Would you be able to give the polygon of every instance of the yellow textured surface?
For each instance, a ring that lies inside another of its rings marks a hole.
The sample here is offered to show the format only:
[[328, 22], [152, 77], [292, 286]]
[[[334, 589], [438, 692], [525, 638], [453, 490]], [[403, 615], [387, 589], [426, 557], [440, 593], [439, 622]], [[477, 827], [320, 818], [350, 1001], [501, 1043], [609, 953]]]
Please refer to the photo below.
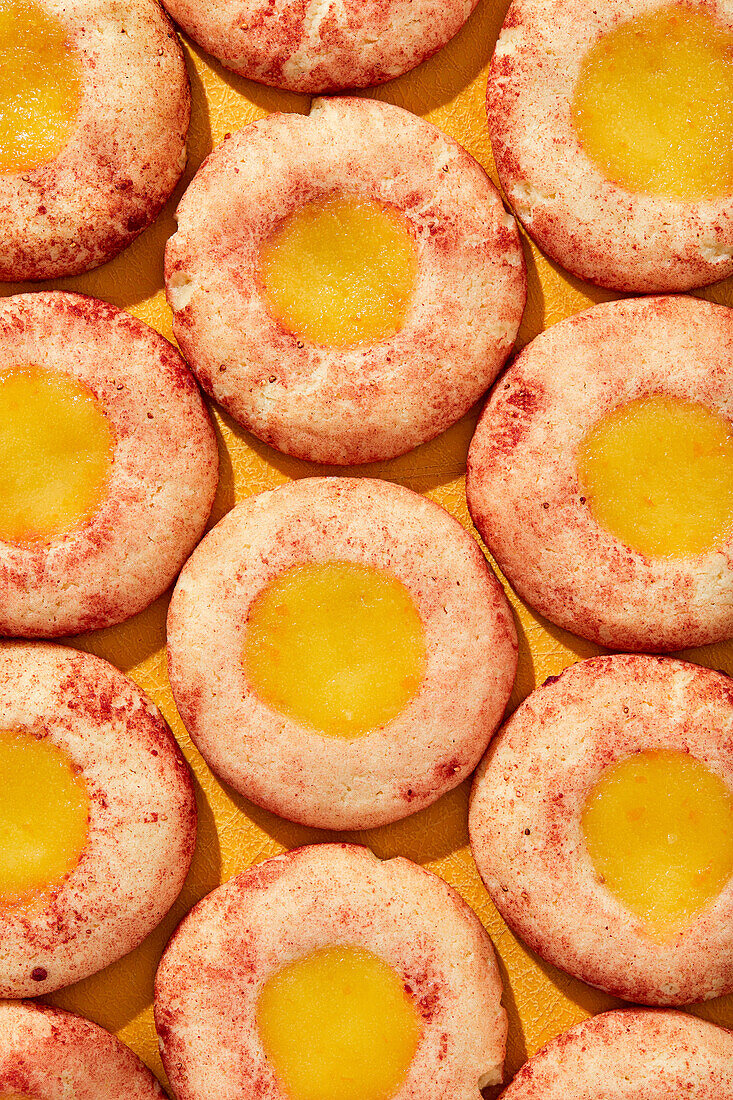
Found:
[[[250, 864], [302, 843], [332, 839], [338, 836], [288, 823], [254, 807], [215, 779], [190, 743], [174, 708], [167, 679], [163, 645], [166, 596], [120, 627], [71, 640], [72, 644], [104, 656], [131, 675], [163, 710], [196, 773], [199, 814], [199, 843], [183, 893], [170, 914], [136, 951], [103, 972], [49, 998], [56, 1004], [81, 1013], [118, 1033], [165, 1081], [152, 1022], [152, 982], [158, 958], [172, 930], [197, 899]], [[383, 857], [401, 853], [438, 873], [460, 891], [490, 931], [499, 956], [510, 1023], [506, 1079], [547, 1040], [589, 1015], [616, 1003], [538, 959], [507, 930], [482, 886], [467, 846], [467, 782], [429, 809], [398, 824], [348, 836]], [[194, 99], [188, 166], [184, 180], [158, 220], [127, 251], [95, 273], [42, 285], [92, 294], [126, 308], [171, 338], [171, 316], [162, 291], [163, 245], [174, 230], [173, 211], [185, 185], [210, 149], [229, 132], [274, 110], [307, 112], [308, 99], [267, 89], [226, 72], [197, 47], [185, 43]], [[468, 24], [444, 50], [405, 77], [364, 94], [390, 101], [423, 116], [457, 139], [496, 179], [483, 108], [488, 64], [507, 5], [506, 0], [482, 0]], [[466, 455], [478, 408], [440, 438], [399, 459], [349, 471], [400, 482], [442, 504], [472, 531], [463, 491]], [[221, 447], [221, 478], [212, 523], [239, 500], [295, 477], [344, 471], [285, 458], [238, 429], [226, 415], [214, 409]], [[551, 324], [615, 294], [594, 288], [565, 274], [524, 237], [529, 283], [528, 305], [519, 334], [520, 347]], [[550, 625], [525, 606], [506, 588], [516, 613], [520, 642], [519, 673], [510, 704], [513, 709], [536, 684], [577, 660], [600, 652], [599, 648]], [[733, 673], [732, 643], [686, 652], [686, 658]], [[733, 1026], [733, 996], [695, 1010], [710, 1019]], [[711, 300], [733, 306], [733, 278], [699, 294]], [[38, 284], [6, 285], [2, 293], [39, 289]]]

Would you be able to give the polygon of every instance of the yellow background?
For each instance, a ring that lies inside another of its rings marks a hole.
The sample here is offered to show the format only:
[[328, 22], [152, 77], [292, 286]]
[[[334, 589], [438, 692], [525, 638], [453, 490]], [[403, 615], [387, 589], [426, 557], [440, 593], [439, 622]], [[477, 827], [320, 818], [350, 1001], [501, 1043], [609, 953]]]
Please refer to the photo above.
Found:
[[[135, 952], [106, 970], [48, 998], [55, 1004], [85, 1015], [119, 1034], [165, 1082], [152, 1021], [152, 985], [157, 961], [174, 926], [199, 898], [246, 866], [299, 844], [335, 839], [337, 835], [293, 825], [255, 807], [216, 780], [188, 739], [172, 703], [164, 659], [165, 595], [146, 611], [118, 627], [70, 640], [72, 644], [104, 656], [132, 676], [164, 712], [196, 774], [199, 816], [199, 842], [183, 893], [169, 915]], [[494, 939], [505, 984], [505, 1002], [510, 1021], [505, 1080], [546, 1041], [586, 1016], [619, 1003], [560, 972], [530, 953], [506, 928], [482, 886], [467, 845], [467, 782], [426, 811], [390, 827], [343, 836], [369, 846], [381, 857], [402, 854], [433, 870], [457, 888], [478, 914]], [[95, 295], [127, 309], [171, 338], [171, 316], [162, 291], [163, 247], [175, 227], [173, 212], [180, 195], [204, 157], [227, 133], [276, 110], [307, 112], [310, 99], [265, 88], [229, 73], [190, 42], [184, 44], [194, 97], [187, 172], [158, 221], [114, 261], [85, 276], [43, 284], [5, 285], [3, 293], [58, 288]], [[425, 117], [459, 141], [496, 178], [483, 107], [488, 64], [507, 5], [506, 0], [482, 0], [469, 22], [447, 48], [409, 74], [367, 94], [396, 104]], [[478, 408], [440, 438], [397, 460], [346, 471], [398, 481], [442, 504], [472, 531], [465, 503], [464, 480], [467, 449], [478, 414]], [[212, 524], [237, 501], [293, 478], [345, 471], [305, 463], [278, 454], [237, 427], [229, 417], [214, 408], [221, 451], [221, 479]], [[550, 261], [523, 235], [530, 293], [517, 344], [522, 346], [548, 326], [598, 301], [617, 297], [572, 278]], [[599, 648], [552, 626], [528, 609], [505, 587], [516, 613], [520, 640], [519, 672], [511, 701], [512, 710], [535, 685], [574, 661], [601, 652]], [[733, 673], [733, 643], [686, 652], [688, 659]], [[733, 1027], [733, 996], [693, 1010]], [[733, 306], [733, 279], [699, 293], [719, 303]]]

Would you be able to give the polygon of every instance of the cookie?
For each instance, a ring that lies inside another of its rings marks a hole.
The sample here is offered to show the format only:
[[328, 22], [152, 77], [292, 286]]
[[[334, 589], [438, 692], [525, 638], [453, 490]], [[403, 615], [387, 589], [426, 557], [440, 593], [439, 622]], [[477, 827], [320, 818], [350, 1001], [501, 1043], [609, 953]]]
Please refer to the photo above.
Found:
[[733, 681], [722, 673], [662, 657], [619, 655], [584, 660], [547, 681], [524, 701], [495, 738], [476, 775], [470, 803], [469, 830], [473, 854], [486, 887], [508, 925], [543, 958], [592, 985], [636, 1003], [680, 1005], [717, 997], [733, 990], [733, 947], [730, 936], [733, 890]]
[[186, 161], [185, 143], [190, 113], [190, 91], [182, 51], [169, 20], [154, 0], [124, 0], [112, 8], [98, 0], [83, 0], [70, 6], [55, 0], [6, 0], [0, 13], [8, 34], [3, 44], [3, 107], [0, 111], [0, 234], [3, 240], [0, 281], [48, 279], [80, 274], [109, 260], [127, 246], [155, 219], [178, 181]]
[[0, 1087], [3, 1096], [42, 1097], [46, 1100], [65, 1100], [69, 1095], [78, 1100], [117, 1100], [121, 1095], [130, 1100], [164, 1100], [165, 1094], [154, 1076], [136, 1055], [106, 1030], [86, 1019], [50, 1006], [30, 1002], [0, 1003]]
[[[485, 172], [458, 144], [424, 120], [388, 103], [349, 98], [316, 101], [309, 115], [273, 114], [230, 137], [207, 159], [177, 208], [179, 227], [166, 248], [166, 285], [177, 341], [204, 389], [250, 432], [285, 453], [323, 463], [352, 464], [394, 457], [439, 434], [463, 415], [495, 379], [513, 343], [525, 303], [525, 271], [517, 230]], [[316, 220], [308, 241], [284, 253], [285, 278], [303, 269], [295, 304], [305, 310], [314, 303], [317, 316], [353, 298], [354, 326], [325, 344], [301, 332], [289, 315], [282, 321], [263, 267], [285, 232], [309, 234], [299, 219]], [[372, 309], [385, 323], [372, 336], [359, 320]], [[385, 252], [394, 257], [394, 270], [382, 266]], [[332, 248], [323, 258], [324, 236]], [[364, 338], [349, 344], [355, 331]]]
[[[504, 711], [516, 671], [516, 635], [508, 602], [471, 536], [440, 507], [402, 487], [370, 479], [316, 478], [293, 482], [240, 503], [211, 531], [186, 565], [175, 588], [168, 619], [169, 676], [180, 715], [200, 751], [215, 772], [252, 801], [290, 820], [330, 829], [370, 828], [415, 813], [460, 783], [476, 765]], [[273, 682], [270, 673], [278, 668], [293, 673]]]
[[[281, 1069], [276, 1047], [268, 1054], [273, 1029], [264, 1004], [273, 994], [273, 979], [297, 975], [298, 963], [310, 963], [329, 951], [342, 955], [333, 967], [329, 995], [340, 1016], [362, 1020], [366, 1009], [360, 997], [351, 998], [340, 986], [354, 959], [392, 973], [401, 1003], [417, 1020], [417, 1040], [412, 1057], [403, 1060], [401, 1079], [389, 1094], [396, 1100], [449, 1096], [473, 1098], [480, 1087], [500, 1082], [506, 1035], [506, 1016], [500, 1005], [501, 983], [490, 939], [471, 910], [445, 882], [400, 856], [381, 863], [369, 850], [349, 845], [326, 844], [300, 848], [251, 868], [204, 898], [187, 916], [166, 948], [155, 980], [155, 1015], [165, 1069], [179, 1100], [201, 1100], [213, 1092], [223, 1100], [331, 1095], [327, 1084], [320, 1090], [307, 1080], [293, 1089], [290, 1075]], [[368, 1084], [356, 1094], [349, 1074], [352, 1052], [347, 1043], [339, 1095], [370, 1095]], [[313, 983], [303, 991], [320, 1023], [324, 1012]], [[341, 1042], [341, 1022], [324, 1048], [328, 1058]], [[310, 1012], [297, 1019], [294, 1032], [311, 1028]], [[371, 1062], [381, 1063], [388, 1044], [371, 1049]], [[377, 981], [378, 1017], [386, 1000]]]
[[698, 1100], [730, 1100], [733, 1096], [733, 1038], [730, 1032], [707, 1021], [680, 1012], [627, 1009], [603, 1013], [583, 1022], [550, 1042], [522, 1068], [502, 1096], [502, 1100], [594, 1100], [601, 1095], [610, 1100], [666, 1100], [669, 1096], [682, 1094]]
[[195, 845], [196, 815], [193, 786], [185, 761], [160, 713], [126, 676], [98, 657], [49, 644], [16, 642], [0, 645], [0, 754], [3, 764], [3, 804], [0, 819], [0, 997], [40, 996], [96, 972], [136, 947], [170, 909], [183, 884]]
[[491, 64], [487, 95], [489, 130], [499, 177], [511, 206], [531, 236], [547, 254], [576, 276], [604, 287], [630, 292], [671, 292], [706, 285], [733, 273], [733, 175], [726, 152], [733, 121], [729, 105], [733, 82], [729, 59], [733, 36], [733, 11], [721, 0], [705, 0], [690, 7], [657, 0], [609, 0], [601, 5], [585, 0], [515, 0], [509, 7]]
[[29, 637], [66, 635], [118, 623], [144, 608], [167, 588], [202, 533], [214, 498], [218, 475], [218, 454], [215, 434], [197, 388], [180, 355], [161, 335], [128, 314], [102, 301], [55, 291], [7, 298], [0, 303], [0, 345], [3, 351], [0, 378], [0, 447], [2, 451], [2, 494], [0, 498], [0, 582], [2, 589], [0, 633]]
[[228, 69], [264, 84], [307, 94], [382, 84], [408, 71], [440, 49], [459, 31], [476, 6], [477, 0], [449, 0], [444, 4], [433, 0], [394, 0], [388, 5], [372, 0], [365, 4], [350, 0], [317, 8], [287, 0], [274, 9], [256, 0], [234, 0], [214, 5], [195, 0], [168, 0], [165, 6], [179, 25]]
[[467, 496], [472, 517], [491, 552], [521, 597], [554, 623], [602, 645], [622, 649], [660, 651], [707, 644], [733, 636], [733, 314], [729, 309], [689, 297], [627, 299], [598, 305], [549, 328], [524, 349], [495, 388], [476, 429], [468, 457]]

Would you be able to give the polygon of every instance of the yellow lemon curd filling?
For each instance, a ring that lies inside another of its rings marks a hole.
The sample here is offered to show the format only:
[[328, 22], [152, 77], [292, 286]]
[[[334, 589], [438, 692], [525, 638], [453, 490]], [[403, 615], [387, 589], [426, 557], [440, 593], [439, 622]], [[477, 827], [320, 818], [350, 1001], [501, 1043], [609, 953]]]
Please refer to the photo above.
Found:
[[258, 999], [256, 1018], [263, 1048], [281, 1085], [291, 1100], [387, 1100], [398, 1091], [405, 1079], [422, 1033], [419, 1015], [397, 972], [372, 952], [354, 947], [333, 946], [320, 949], [282, 968], [266, 982]]
[[87, 841], [90, 802], [85, 782], [64, 751], [46, 738], [37, 738], [30, 733], [0, 730], [0, 775], [2, 779], [2, 796], [0, 800], [0, 905], [17, 903], [59, 885], [76, 866]]
[[654, 750], [635, 754], [608, 767], [593, 788], [582, 811], [582, 830], [593, 865], [609, 890], [632, 912], [642, 919], [652, 936], [662, 937], [687, 924], [692, 917], [717, 896], [733, 872], [733, 795], [720, 778], [695, 757], [667, 750]]
[[79, 54], [69, 43], [62, 23], [32, 0], [0, 0], [0, 172], [25, 171], [53, 161], [67, 143], [76, 124], [82, 96], [82, 75]]
[[718, 198], [733, 192], [733, 34], [705, 13], [677, 3], [627, 21], [600, 39], [583, 59], [571, 104], [572, 120], [584, 151], [607, 178], [628, 190], [687, 201]]
[[677, 557], [698, 554], [721, 545], [733, 529], [733, 432], [727, 419], [699, 403], [673, 398], [655, 396], [628, 402], [600, 420], [585, 436], [578, 454], [578, 481], [596, 522], [625, 544], [649, 557]]
[[89, 389], [72, 377], [31, 367], [0, 374], [0, 539], [18, 544], [43, 541], [81, 526], [91, 518], [105, 495], [112, 465], [113, 433], [99, 403]]
[[244, 667], [252, 688], [265, 703], [292, 719], [325, 734], [351, 739], [391, 721], [418, 691], [427, 664], [424, 631], [418, 611], [403, 584], [385, 572], [358, 563], [335, 562], [300, 564], [283, 573], [254, 599], [249, 612], [243, 655]]
[[415, 245], [405, 218], [395, 210], [374, 201], [364, 201], [342, 197], [333, 197], [309, 204], [289, 216], [261, 248], [259, 276], [268, 310], [287, 330], [313, 343], [330, 347], [358, 346], [392, 337], [401, 329], [413, 290], [417, 268]]

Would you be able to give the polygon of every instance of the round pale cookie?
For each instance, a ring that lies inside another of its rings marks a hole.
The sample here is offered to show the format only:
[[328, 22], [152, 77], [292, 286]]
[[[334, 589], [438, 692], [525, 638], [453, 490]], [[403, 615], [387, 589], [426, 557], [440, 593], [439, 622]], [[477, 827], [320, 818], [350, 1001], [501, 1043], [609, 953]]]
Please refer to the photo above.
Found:
[[120, 622], [146, 607], [169, 586], [202, 533], [214, 499], [218, 477], [218, 451], [213, 428], [197, 387], [179, 354], [161, 335], [132, 316], [104, 302], [73, 294], [53, 292], [11, 297], [0, 302], [0, 343], [3, 373], [29, 370], [68, 377], [86, 388], [98, 404], [112, 434], [111, 468], [102, 499], [93, 514], [81, 525], [48, 538], [24, 542], [0, 541], [0, 580], [3, 596], [0, 612], [0, 633], [29, 637], [52, 637], [100, 628]]
[[165, 1069], [179, 1100], [202, 1100], [213, 1092], [219, 1100], [282, 1100], [286, 1095], [265, 1053], [255, 1013], [264, 984], [282, 967], [328, 946], [356, 947], [374, 953], [396, 971], [420, 1018], [421, 1035], [404, 1082], [390, 1100], [428, 1100], [450, 1096], [458, 1100], [478, 1100], [480, 1087], [500, 1083], [508, 1022], [500, 1002], [502, 987], [491, 941], [472, 910], [446, 882], [401, 856], [381, 862], [368, 849], [344, 844], [326, 844], [300, 848], [250, 868], [207, 896], [184, 919], [163, 954], [155, 985], [155, 1017]]
[[598, 305], [546, 329], [521, 352], [492, 393], [474, 435], [468, 457], [467, 498], [473, 520], [494, 557], [520, 596], [555, 624], [603, 645], [619, 649], [661, 651], [706, 644], [733, 636], [733, 529], [716, 548], [677, 557], [650, 556], [628, 546], [595, 521], [578, 475], [579, 448], [592, 427], [617, 408], [646, 397], [658, 396], [697, 403], [733, 423], [733, 310], [690, 297], [625, 299]]
[[[346, 98], [316, 101], [309, 116], [275, 113], [227, 139], [207, 160], [184, 195], [178, 210], [179, 229], [166, 248], [166, 284], [176, 338], [202, 386], [245, 428], [283, 452], [314, 461], [351, 465], [396, 456], [435, 436], [459, 419], [493, 382], [513, 344], [525, 303], [525, 270], [517, 229], [484, 170], [457, 143], [426, 121], [390, 104]], [[339, 196], [386, 205], [404, 218], [416, 251], [417, 272], [403, 325], [394, 336], [360, 346], [325, 347], [291, 333], [269, 312], [263, 296], [259, 272], [259, 250], [288, 216], [313, 202]]]
[[469, 829], [472, 851], [484, 883], [508, 925], [542, 957], [579, 978], [614, 995], [645, 1004], [685, 1004], [716, 997], [733, 990], [733, 879], [727, 879], [717, 896], [662, 936], [651, 933], [645, 921], [610, 891], [591, 859], [580, 819], [589, 795], [609, 766], [643, 752], [685, 753], [710, 769], [733, 792], [733, 681], [720, 672], [667, 658], [624, 654], [580, 661], [530, 694], [500, 731], [477, 771], [470, 802]]
[[[185, 566], [174, 591], [168, 618], [169, 675], [179, 712], [195, 743], [214, 771], [252, 801], [288, 819], [322, 828], [343, 829], [371, 828], [417, 812], [459, 784], [475, 767], [504, 712], [516, 672], [517, 642], [511, 611], [503, 592], [474, 541], [453, 517], [430, 501], [402, 487], [370, 479], [323, 478], [297, 481], [239, 504], [211, 531]], [[305, 563], [353, 562], [379, 570], [402, 583], [421, 621], [425, 651], [424, 673], [411, 698], [390, 721], [350, 738], [327, 734], [287, 716], [259, 699], [242, 661], [249, 618], [254, 600], [286, 571]]]
[[272, 8], [260, 0], [229, 0], [215, 5], [205, 0], [166, 0], [166, 7], [178, 24], [227, 68], [261, 83], [302, 93], [329, 92], [384, 83], [408, 71], [439, 50], [459, 31], [474, 9], [478, 0], [390, 0], [389, 5], [379, 0], [351, 0], [323, 5], [299, 3], [287, 0]]
[[185, 142], [190, 118], [190, 90], [181, 47], [168, 18], [155, 0], [124, 0], [112, 6], [99, 0], [79, 0], [70, 6], [61, 0], [32, 0], [44, 15], [58, 22], [79, 68], [81, 96], [77, 115], [66, 143], [52, 159], [37, 166], [0, 170], [0, 234], [4, 243], [0, 260], [0, 279], [7, 281], [47, 279], [79, 274], [102, 264], [128, 246], [156, 217], [177, 183], [186, 162]]
[[[513, 0], [507, 12], [490, 68], [487, 96], [489, 129], [498, 175], [508, 200], [527, 231], [545, 252], [570, 272], [600, 286], [631, 292], [671, 292], [702, 286], [724, 278], [733, 273], [733, 193], [715, 199], [682, 200], [629, 190], [608, 178], [584, 150], [572, 120], [572, 98], [585, 55], [605, 35], [631, 19], [670, 7], [669, 0], [606, 0], [601, 5], [589, 0]], [[728, 30], [733, 30], [733, 9], [727, 0], [701, 0], [695, 6]]]
[[165, 1100], [165, 1094], [153, 1074], [131, 1050], [105, 1029], [86, 1019], [44, 1004], [16, 1002], [0, 1004], [0, 1096], [28, 1098], [35, 1100], [121, 1100]]
[[627, 1009], [603, 1013], [585, 1021], [554, 1039], [524, 1065], [502, 1096], [502, 1100], [624, 1100], [667, 1100], [675, 1096], [684, 1096], [690, 1100], [733, 1100], [733, 1037], [730, 1032], [707, 1021], [679, 1012]]
[[[61, 750], [84, 785], [90, 801], [86, 837], [76, 864], [63, 879], [19, 898], [0, 902], [0, 997], [20, 997], [46, 994], [98, 971], [136, 947], [169, 910], [181, 890], [193, 854], [196, 832], [196, 811], [192, 779], [181, 752], [160, 713], [128, 677], [98, 657], [48, 643], [0, 643], [0, 730], [31, 736]], [[16, 839], [11, 822], [9, 844]]]

